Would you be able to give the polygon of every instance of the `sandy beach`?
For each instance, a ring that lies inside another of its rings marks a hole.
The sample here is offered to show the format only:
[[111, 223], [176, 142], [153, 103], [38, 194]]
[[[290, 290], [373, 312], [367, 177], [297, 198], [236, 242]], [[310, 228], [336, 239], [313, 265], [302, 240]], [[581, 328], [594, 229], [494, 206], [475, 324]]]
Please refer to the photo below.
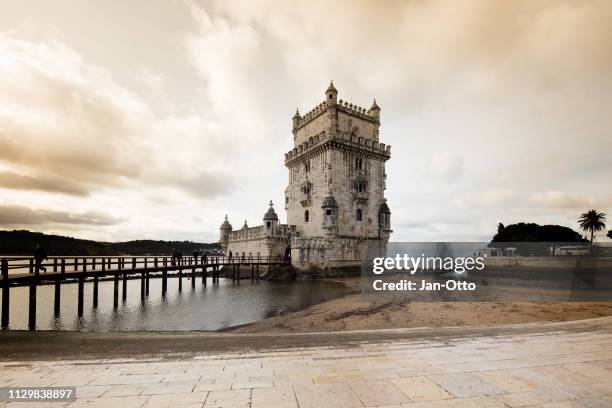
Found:
[[225, 330], [234, 333], [283, 333], [316, 332], [434, 327], [486, 326], [549, 321], [556, 322], [578, 320], [608, 316], [612, 316], [612, 302], [586, 302], [536, 301], [506, 302], [446, 302], [410, 301], [403, 297], [389, 297], [360, 293], [360, 278], [337, 279], [352, 289], [353, 293], [341, 298], [318, 304], [301, 311], [288, 313], [266, 319], [250, 324]]

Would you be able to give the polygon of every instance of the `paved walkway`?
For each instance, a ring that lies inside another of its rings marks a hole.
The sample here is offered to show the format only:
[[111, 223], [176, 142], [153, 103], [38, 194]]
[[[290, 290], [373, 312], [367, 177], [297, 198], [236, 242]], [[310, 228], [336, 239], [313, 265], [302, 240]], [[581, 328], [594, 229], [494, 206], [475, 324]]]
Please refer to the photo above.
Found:
[[[53, 360], [37, 361], [6, 361], [0, 364], [0, 386], [47, 386], [76, 385], [78, 400], [68, 407], [221, 407], [284, 408], [387, 407], [419, 408], [450, 407], [563, 407], [612, 408], [612, 317], [587, 321], [566, 323], [518, 325], [494, 331], [482, 330], [485, 334], [459, 332], [455, 335], [433, 336], [426, 330], [395, 331], [393, 340], [352, 342], [346, 341], [328, 346], [267, 348], [240, 352], [235, 351], [194, 353], [166, 358]], [[31, 403], [33, 407], [64, 406], [68, 404]], [[23, 403], [11, 403], [9, 407], [28, 406]]]

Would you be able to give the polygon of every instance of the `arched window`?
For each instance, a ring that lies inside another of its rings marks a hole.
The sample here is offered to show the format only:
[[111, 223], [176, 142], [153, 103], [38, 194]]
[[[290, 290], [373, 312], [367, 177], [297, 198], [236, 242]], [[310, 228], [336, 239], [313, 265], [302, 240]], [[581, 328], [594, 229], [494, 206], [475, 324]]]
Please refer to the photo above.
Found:
[[304, 215], [304, 220], [305, 222], [309, 222], [309, 211], [307, 210], [305, 210]]
[[356, 212], [356, 221], [362, 221], [362, 211], [361, 209], [357, 209]]
[[363, 162], [362, 158], [358, 157], [355, 160], [355, 169], [358, 170], [362, 170], [363, 166]]

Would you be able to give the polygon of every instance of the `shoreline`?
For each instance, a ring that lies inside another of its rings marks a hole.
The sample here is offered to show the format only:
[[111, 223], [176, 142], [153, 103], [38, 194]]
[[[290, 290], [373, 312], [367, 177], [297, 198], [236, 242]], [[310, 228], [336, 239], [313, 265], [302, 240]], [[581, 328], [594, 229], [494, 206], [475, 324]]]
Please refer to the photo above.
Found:
[[361, 293], [360, 278], [332, 278], [323, 280], [344, 284], [351, 292], [340, 298], [316, 304], [302, 310], [291, 312], [246, 324], [222, 329], [222, 333], [307, 333], [364, 330], [429, 328], [458, 327], [487, 327], [511, 324], [546, 322], [564, 322], [612, 316], [612, 302], [598, 301], [457, 301], [451, 302], [429, 301], [413, 301]]

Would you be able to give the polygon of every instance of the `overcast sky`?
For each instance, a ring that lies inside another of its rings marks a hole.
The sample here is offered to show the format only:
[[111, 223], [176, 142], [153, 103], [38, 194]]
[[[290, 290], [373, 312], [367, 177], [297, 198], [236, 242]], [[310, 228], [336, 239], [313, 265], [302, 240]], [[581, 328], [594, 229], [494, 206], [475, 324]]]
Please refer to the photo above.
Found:
[[381, 1], [242, 1], [22, 1], [3, 2], [0, 14], [0, 229], [24, 229], [111, 241], [141, 238], [214, 241], [226, 212], [235, 227], [259, 224], [271, 198], [283, 223], [287, 219], [281, 202], [288, 178], [282, 155], [292, 148], [291, 118], [297, 106], [303, 113], [321, 101], [329, 80], [333, 78], [341, 98], [368, 107], [375, 96], [381, 108], [381, 141], [392, 146], [392, 157], [387, 164], [387, 193], [396, 241], [489, 240], [499, 223], [530, 222], [562, 224], [576, 229], [578, 214], [593, 207], [607, 213], [612, 228], [612, 3], [608, 1], [515, 0]]

